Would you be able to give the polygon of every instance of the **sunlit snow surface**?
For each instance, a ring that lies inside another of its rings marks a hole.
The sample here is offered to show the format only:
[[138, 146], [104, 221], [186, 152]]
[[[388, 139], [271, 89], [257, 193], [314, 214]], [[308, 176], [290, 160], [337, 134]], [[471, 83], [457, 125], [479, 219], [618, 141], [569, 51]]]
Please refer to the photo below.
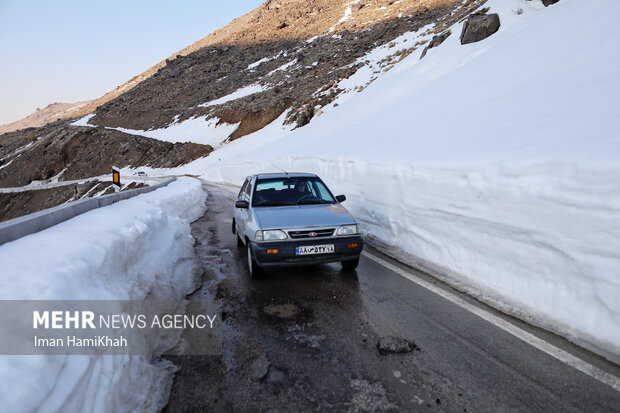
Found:
[[208, 107], [221, 104], [255, 94], [264, 91], [268, 89], [268, 87], [257, 84], [254, 84], [241, 88], [227, 95], [217, 99], [198, 105], [204, 107]]
[[231, 134], [237, 129], [239, 123], [235, 124], [221, 123], [218, 118], [214, 117], [207, 120], [206, 116], [190, 118], [180, 122], [175, 122], [165, 128], [144, 131], [124, 128], [107, 128], [127, 133], [175, 143], [180, 142], [191, 142], [206, 145], [210, 145], [215, 148], [221, 144]]
[[[256, 133], [221, 146], [209, 156], [178, 168], [166, 170], [140, 169], [150, 174], [199, 174], [214, 181], [238, 184], [251, 173], [283, 169], [318, 173], [335, 193], [347, 194], [345, 205], [359, 220], [367, 238], [379, 242], [387, 253], [444, 275], [448, 281], [494, 305], [612, 355], [620, 355], [620, 128], [617, 121], [620, 102], [620, 26], [615, 23], [620, 12], [620, 1], [600, 0], [595, 8], [586, 1], [565, 0], [544, 9], [539, 1], [491, 0], [484, 5], [501, 16], [501, 30], [482, 42], [461, 46], [458, 39], [462, 23], [455, 25], [449, 38], [419, 61], [423, 45], [386, 73], [367, 66], [340, 84], [348, 92], [326, 107], [306, 127], [295, 129], [283, 123], [288, 113]], [[186, 279], [160, 280], [154, 274], [166, 273], [193, 249], [187, 221], [201, 212], [205, 197], [196, 181], [181, 181], [178, 185], [88, 213], [50, 229], [0, 247], [5, 279], [0, 285], [0, 298], [141, 298], [150, 291], [175, 294], [184, 290]], [[50, 410], [129, 411], [138, 394], [146, 398], [151, 381], [170, 375], [149, 365], [148, 360], [123, 357], [4, 357], [0, 359], [0, 398], [6, 411], [31, 410], [45, 401]], [[394, 47], [378, 48], [366, 57], [371, 63], [429, 36], [422, 31], [398, 38]], [[211, 106], [259, 92], [257, 84], [213, 101]], [[197, 124], [208, 137], [219, 127], [202, 120]], [[173, 139], [169, 129], [160, 139]], [[32, 261], [33, 250], [41, 253]]]
[[94, 112], [85, 116], [77, 120], [70, 124], [70, 125], [75, 126], [95, 127], [97, 127], [88, 123], [91, 118], [95, 116]]
[[[83, 214], [43, 231], [0, 246], [0, 299], [9, 300], [27, 299], [48, 300], [141, 300], [147, 297], [166, 300], [182, 299], [197, 286], [190, 266], [194, 252], [189, 223], [204, 213], [205, 196], [200, 182], [190, 178], [181, 178], [162, 189]], [[152, 365], [149, 357], [137, 356], [1, 356], [0, 361], [0, 396], [3, 411], [12, 412], [42, 411], [49, 412], [64, 412], [159, 411], [165, 402], [166, 390], [174, 370], [169, 364]]]
[[[449, 281], [499, 307], [586, 344], [620, 355], [620, 180], [620, 127], [617, 120], [620, 102], [620, 28], [614, 20], [620, 11], [620, 2], [605, 0], [596, 8], [575, 0], [564, 0], [545, 9], [539, 1], [491, 0], [484, 5], [501, 15], [501, 30], [484, 41], [463, 46], [458, 43], [462, 22], [450, 28], [453, 35], [419, 61], [423, 45], [387, 72], [364, 67], [340, 86], [350, 91], [328, 106], [305, 127], [293, 130], [283, 125], [284, 116], [262, 130], [225, 145], [210, 156], [172, 171], [179, 173], [198, 173], [217, 181], [239, 184], [247, 174], [280, 168], [320, 173], [335, 192], [347, 194], [346, 205], [362, 223], [367, 236], [384, 244], [386, 251], [445, 275]], [[376, 63], [399, 48], [412, 47], [414, 39], [431, 38], [421, 32], [402, 35], [393, 48], [383, 47], [369, 53], [366, 59]], [[354, 86], [367, 86], [361, 93], [353, 91]], [[588, 33], [598, 33], [595, 42]]]

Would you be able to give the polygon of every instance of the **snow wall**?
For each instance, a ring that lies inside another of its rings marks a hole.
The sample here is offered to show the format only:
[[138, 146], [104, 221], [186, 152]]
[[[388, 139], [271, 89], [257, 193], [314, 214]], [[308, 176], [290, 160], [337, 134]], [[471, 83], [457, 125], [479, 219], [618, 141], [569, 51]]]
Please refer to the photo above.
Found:
[[[157, 299], [182, 299], [197, 287], [197, 269], [189, 223], [204, 214], [206, 196], [199, 181], [191, 178], [179, 178], [164, 188], [85, 213], [41, 232], [8, 243], [0, 247], [0, 299], [23, 300], [141, 300], [148, 296]], [[0, 360], [0, 397], [4, 411], [23, 412], [85, 411], [92, 412], [157, 412], [166, 404], [175, 367], [171, 363], [142, 356], [2, 356]]]
[[[204, 173], [204, 178], [239, 185], [249, 173], [284, 170], [315, 172], [321, 176], [335, 192], [347, 194], [345, 205], [362, 223], [366, 236], [378, 243], [386, 253], [428, 270], [498, 308], [564, 336], [615, 361], [620, 361], [620, 126], [617, 121], [620, 104], [620, 28], [613, 19], [620, 13], [620, 2], [605, 0], [597, 8], [584, 1], [566, 0], [545, 8], [540, 1], [490, 0], [484, 5], [500, 15], [501, 29], [484, 41], [466, 45], [459, 43], [462, 21], [451, 28], [452, 35], [420, 60], [421, 47], [372, 83], [373, 70], [363, 67], [340, 85], [350, 91], [328, 106], [306, 126], [294, 130], [283, 124], [284, 116], [262, 130], [222, 146], [209, 157], [182, 168], [179, 173]], [[379, 47], [360, 60], [378, 61], [425, 36], [411, 32], [394, 41], [394, 47]], [[357, 94], [355, 86], [367, 86]]]

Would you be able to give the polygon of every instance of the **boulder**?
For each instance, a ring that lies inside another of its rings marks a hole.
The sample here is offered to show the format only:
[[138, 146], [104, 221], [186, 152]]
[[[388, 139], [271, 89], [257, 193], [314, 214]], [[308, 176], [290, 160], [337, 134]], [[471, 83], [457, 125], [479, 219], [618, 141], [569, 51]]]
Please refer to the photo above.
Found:
[[377, 345], [378, 350], [381, 354], [396, 353], [406, 353], [410, 352], [416, 348], [415, 344], [403, 338], [391, 336], [387, 336], [380, 339]]
[[460, 39], [462, 45], [480, 41], [488, 37], [497, 32], [500, 26], [500, 20], [498, 14], [477, 14], [471, 15], [463, 25], [463, 27]]
[[546, 7], [548, 6], [559, 2], [559, 0], [542, 0], [543, 5]]
[[429, 49], [434, 48], [438, 46], [450, 36], [451, 32], [452, 31], [448, 30], [447, 31], [433, 37], [429, 44], [428, 45], [423, 51], [420, 57], [421, 60], [426, 54]]
[[264, 354], [256, 358], [251, 364], [249, 370], [249, 374], [252, 379], [257, 380], [261, 380], [267, 375], [269, 371], [270, 363]]
[[265, 4], [268, 10], [278, 9], [282, 4], [283, 2], [283, 0], [267, 0]]

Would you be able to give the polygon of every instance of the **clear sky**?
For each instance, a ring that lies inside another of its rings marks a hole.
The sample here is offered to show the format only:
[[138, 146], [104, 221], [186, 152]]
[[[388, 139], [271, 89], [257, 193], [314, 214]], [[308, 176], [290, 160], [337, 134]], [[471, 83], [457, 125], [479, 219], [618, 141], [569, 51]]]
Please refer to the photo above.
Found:
[[54, 102], [74, 102], [97, 98], [162, 60], [261, 4], [265, 0], [80, 0], [0, 0], [0, 125], [12, 122]]

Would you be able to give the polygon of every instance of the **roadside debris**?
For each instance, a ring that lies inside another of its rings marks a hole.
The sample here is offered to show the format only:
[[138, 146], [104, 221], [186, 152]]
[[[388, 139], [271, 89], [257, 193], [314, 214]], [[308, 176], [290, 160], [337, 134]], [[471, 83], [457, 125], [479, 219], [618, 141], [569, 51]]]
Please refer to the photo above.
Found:
[[267, 315], [276, 317], [284, 319], [290, 319], [296, 317], [300, 313], [300, 309], [297, 305], [288, 303], [287, 304], [269, 305], [263, 308], [263, 312]]
[[259, 381], [263, 379], [267, 375], [269, 371], [270, 363], [267, 358], [265, 354], [262, 354], [254, 360], [251, 364], [249, 369], [250, 377], [255, 380]]
[[392, 336], [388, 336], [380, 339], [377, 345], [378, 350], [381, 354], [396, 353], [407, 353], [417, 348], [417, 347], [414, 343], [403, 338], [396, 337]]

